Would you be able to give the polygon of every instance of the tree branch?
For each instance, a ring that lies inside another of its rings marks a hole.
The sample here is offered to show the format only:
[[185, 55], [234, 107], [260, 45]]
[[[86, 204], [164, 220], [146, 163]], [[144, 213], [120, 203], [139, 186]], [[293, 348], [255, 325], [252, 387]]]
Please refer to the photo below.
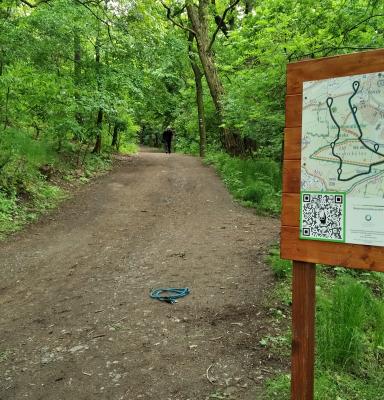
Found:
[[164, 3], [163, 0], [160, 0], [160, 2], [167, 11], [167, 19], [168, 19], [176, 26], [184, 30], [193, 34], [194, 35], [196, 35], [195, 31], [188, 27], [187, 27], [180, 23], [174, 20], [174, 16], [180, 15], [183, 10], [184, 10], [186, 6], [182, 7], [182, 9], [172, 15], [172, 11], [171, 8]]
[[[88, 3], [92, 4], [92, 2], [77, 0], [73, 0], [84, 7], [99, 21], [104, 24], [107, 28], [107, 32], [111, 43], [114, 48], [114, 43], [111, 30], [112, 23], [109, 19], [105, 11], [101, 6], [100, 9], [102, 9], [104, 16], [108, 19], [104, 19], [99, 16], [88, 4]], [[100, 6], [100, 2], [98, 2], [94, 4], [98, 7]]]
[[173, 15], [172, 16], [173, 18], [181, 14], [186, 8], [186, 4], [184, 4], [184, 6], [179, 9], [181, 10], [178, 10], [174, 11]]
[[[344, 41], [345, 41], [348, 34], [357, 28], [361, 25], [374, 18], [384, 17], [384, 14], [374, 14], [365, 18], [346, 29], [342, 33], [342, 37], [338, 44], [334, 46], [326, 46], [308, 53], [307, 54], [297, 55], [298, 51], [296, 50], [287, 56], [288, 61], [290, 62], [294, 60], [311, 56], [314, 58], [314, 55], [318, 53], [324, 53], [323, 56], [327, 56], [334, 51], [341, 50], [365, 50], [378, 49], [378, 47], [370, 46], [343, 46]], [[332, 40], [336, 40], [336, 37], [333, 37]]]
[[98, 20], [104, 24], [109, 27], [109, 21], [107, 21], [98, 16], [96, 12], [87, 4], [87, 2], [79, 0], [75, 0], [75, 2], [76, 2], [84, 7]]
[[[89, 4], [93, 4], [97, 6], [99, 6], [99, 2], [86, 1], [86, 0], [83, 1], [79, 0], [73, 0], [77, 3], [81, 5], [87, 9], [95, 18], [107, 26], [108, 30], [108, 33], [111, 39], [110, 25], [110, 21], [105, 20], [98, 16], [92, 9], [89, 5]], [[48, 3], [52, 0], [39, 0], [35, 3], [32, 3], [28, 0], [19, 0], [23, 3], [31, 8], [35, 8], [42, 4], [47, 3]]]
[[26, 0], [20, 0], [21, 2], [22, 3], [26, 5], [31, 8], [34, 8], [38, 6], [43, 3], [47, 3], [51, 0], [40, 0], [35, 3], [31, 3], [30, 1]]
[[345, 36], [352, 31], [358, 27], [362, 24], [363, 24], [371, 19], [379, 17], [384, 17], [384, 14], [374, 14], [360, 21], [351, 27], [345, 30], [344, 29], [343, 36]]
[[217, 35], [219, 31], [222, 27], [222, 24], [224, 24], [225, 19], [228, 12], [232, 10], [240, 1], [241, 0], [234, 0], [234, 2], [227, 7], [224, 12], [221, 18], [221, 20], [219, 24], [217, 24], [217, 27], [213, 35], [207, 51], [210, 52], [211, 49], [215, 41]]
[[359, 47], [347, 46], [335, 46], [333, 47], [325, 47], [318, 49], [306, 54], [296, 55], [298, 56], [293, 56], [294, 53], [287, 57], [288, 61], [296, 60], [301, 59], [312, 56], [312, 58], [315, 58], [314, 55], [320, 53], [324, 52], [324, 57], [328, 56], [328, 55], [334, 51], [343, 50], [372, 50], [379, 49], [379, 47], [363, 46]]

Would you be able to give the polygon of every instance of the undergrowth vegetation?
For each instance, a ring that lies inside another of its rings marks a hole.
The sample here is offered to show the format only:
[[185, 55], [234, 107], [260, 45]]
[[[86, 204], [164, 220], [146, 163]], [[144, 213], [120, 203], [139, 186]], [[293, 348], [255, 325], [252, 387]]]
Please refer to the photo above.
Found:
[[[2, 133], [0, 144], [1, 164], [0, 173], [0, 239], [5, 237], [9, 233], [18, 230], [27, 223], [35, 220], [41, 214], [57, 206], [59, 202], [67, 197], [67, 188], [74, 183], [85, 183], [92, 177], [109, 169], [111, 164], [111, 156], [109, 151], [96, 156], [86, 150], [79, 161], [79, 151], [83, 151], [78, 145], [70, 144], [65, 146], [58, 152], [54, 145], [48, 141], [41, 141], [34, 139], [22, 131], [9, 130]], [[133, 145], [126, 149], [127, 153], [136, 150]]]
[[129, 155], [137, 153], [139, 151], [139, 147], [136, 143], [132, 142], [133, 143], [127, 143], [123, 145], [119, 148], [119, 153]]
[[279, 164], [273, 160], [248, 158], [244, 159], [231, 156], [223, 152], [209, 152], [205, 159], [206, 163], [212, 165], [216, 168], [224, 182], [235, 198], [239, 200], [244, 204], [255, 208], [260, 212], [274, 215], [278, 214], [280, 210], [281, 190], [281, 173]]
[[[382, 400], [384, 391], [384, 280], [383, 274], [335, 267], [319, 266], [317, 276], [316, 341], [315, 400]], [[280, 260], [277, 249], [273, 249], [269, 257], [269, 262], [275, 275], [279, 279], [276, 294], [282, 304], [288, 305], [290, 296], [291, 261]], [[267, 383], [268, 400], [288, 399], [290, 391], [290, 376], [285, 374], [276, 377]]]

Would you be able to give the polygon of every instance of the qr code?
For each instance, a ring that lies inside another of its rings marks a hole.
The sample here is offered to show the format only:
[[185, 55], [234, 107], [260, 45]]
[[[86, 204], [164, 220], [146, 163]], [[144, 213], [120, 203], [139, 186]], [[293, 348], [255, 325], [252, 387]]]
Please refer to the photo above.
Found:
[[300, 237], [304, 239], [338, 241], [345, 242], [345, 230], [344, 226], [345, 212], [345, 193], [301, 193], [301, 216]]

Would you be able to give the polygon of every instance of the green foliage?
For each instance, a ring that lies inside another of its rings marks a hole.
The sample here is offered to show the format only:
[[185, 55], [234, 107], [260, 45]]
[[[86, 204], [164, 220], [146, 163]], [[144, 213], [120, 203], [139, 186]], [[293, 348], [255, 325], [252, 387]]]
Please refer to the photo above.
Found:
[[282, 374], [275, 378], [268, 380], [266, 384], [266, 392], [267, 398], [271, 400], [286, 399], [288, 400], [290, 397], [290, 375], [286, 374]]
[[[117, 5], [92, 3], [86, 7], [70, 0], [57, 0], [31, 8], [24, 4], [7, 0], [0, 4], [0, 219], [2, 232], [12, 231], [54, 204], [61, 196], [60, 191], [48, 181], [52, 174], [58, 181], [62, 175], [68, 180], [87, 182], [90, 177], [109, 168], [112, 137], [114, 132], [118, 132], [113, 151], [121, 148], [124, 153], [137, 151], [137, 136], [144, 124], [160, 126], [174, 118], [172, 112], [178, 103], [177, 93], [184, 85], [183, 72], [186, 56], [184, 39], [167, 30], [159, 10], [164, 10], [160, 5], [148, 0], [130, 4], [119, 3], [119, 13], [116, 9]], [[97, 136], [101, 138], [101, 155], [90, 155], [95, 145]], [[102, 20], [112, 21], [113, 27], [105, 25]], [[173, 57], [174, 49], [182, 56]]]
[[133, 143], [130, 143], [126, 144], [121, 147], [120, 146], [119, 152], [120, 154], [124, 154], [129, 155], [137, 153], [139, 149], [137, 144]]
[[[362, 360], [368, 364], [373, 365], [384, 356], [384, 336], [383, 332], [384, 320], [384, 301], [374, 295], [371, 289], [371, 282], [376, 280], [377, 274], [353, 271], [352, 274], [345, 272], [335, 278], [329, 288], [325, 287], [318, 300], [318, 364], [326, 368], [337, 366], [352, 371], [362, 364]], [[382, 282], [380, 290], [384, 289]], [[364, 280], [360, 279], [363, 274]], [[368, 353], [372, 356], [367, 358]]]
[[[384, 374], [382, 370], [374, 371], [363, 377], [355, 376], [342, 371], [324, 370], [318, 370], [315, 374], [315, 400], [382, 400]], [[273, 379], [269, 380], [266, 386], [266, 393], [267, 399], [271, 400], [290, 399], [290, 375], [284, 374]]]
[[15, 196], [10, 197], [4, 193], [0, 192], [0, 239], [3, 232], [7, 232], [12, 230], [14, 226], [13, 218], [16, 212], [17, 206]]
[[275, 353], [284, 354], [285, 356], [290, 353], [286, 350], [290, 349], [289, 344], [290, 342], [288, 337], [279, 335], [280, 336], [273, 336], [269, 335], [264, 337], [258, 342], [261, 346], [269, 349]]
[[236, 198], [244, 202], [244, 204], [254, 207], [261, 212], [266, 212], [272, 214], [277, 214], [280, 209], [281, 173], [278, 164], [272, 160], [252, 159], [243, 159], [230, 156], [223, 152], [209, 152], [206, 157], [206, 162], [214, 166], [218, 171], [226, 185]]
[[88, 154], [84, 161], [84, 177], [87, 178], [91, 177], [100, 173], [107, 171], [111, 168], [111, 159], [109, 155], [107, 154], [102, 155]]
[[321, 296], [318, 303], [317, 338], [318, 362], [325, 367], [331, 367], [336, 365], [342, 368], [348, 367], [350, 370], [358, 365], [364, 352], [364, 343], [363, 341], [368, 322], [369, 311], [372, 311], [372, 299], [368, 289], [360, 283], [350, 278], [339, 278], [335, 284], [329, 296], [325, 297]]
[[237, 73], [228, 86], [228, 92], [225, 102], [225, 118], [226, 126], [232, 130], [236, 131], [240, 131], [242, 136], [251, 139], [254, 143], [254, 151], [258, 157], [268, 157], [274, 160], [279, 160], [282, 152], [282, 141], [284, 126], [284, 93], [285, 89], [284, 72], [279, 68], [272, 68], [268, 71], [264, 70], [260, 71], [251, 69]]
[[276, 278], [281, 279], [285, 279], [291, 277], [292, 271], [292, 261], [288, 260], [284, 260], [280, 258], [280, 254], [279, 249], [278, 247], [274, 247], [270, 249], [270, 251], [269, 255], [267, 259], [267, 260]]
[[41, 181], [30, 186], [28, 201], [24, 201], [17, 197], [15, 193], [10, 195], [0, 191], [0, 239], [5, 237], [6, 235], [19, 229], [27, 223], [36, 219], [38, 215], [56, 206], [60, 201], [66, 197], [64, 192], [59, 188], [53, 185], [48, 184], [45, 182]]
[[39, 178], [39, 174], [38, 170], [42, 165], [50, 163], [54, 160], [54, 155], [52, 147], [48, 142], [34, 140], [27, 132], [15, 129], [10, 129], [2, 133], [0, 140], [0, 186], [4, 192], [14, 192], [19, 193], [28, 192], [28, 183], [33, 181]]
[[342, 371], [336, 373], [331, 370], [320, 371], [316, 376], [315, 399], [318, 400], [332, 400], [336, 399], [345, 400], [382, 400], [383, 388], [382, 383], [384, 379], [384, 372], [381, 370], [371, 371], [366, 375], [361, 377], [346, 373]]

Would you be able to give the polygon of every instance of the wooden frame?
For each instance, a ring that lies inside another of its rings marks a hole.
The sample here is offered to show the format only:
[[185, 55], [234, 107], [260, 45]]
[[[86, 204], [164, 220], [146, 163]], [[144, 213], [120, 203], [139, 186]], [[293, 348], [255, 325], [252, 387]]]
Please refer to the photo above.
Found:
[[368, 73], [384, 71], [384, 50], [379, 50], [305, 61], [287, 65], [286, 125], [284, 147], [282, 229], [281, 227], [281, 258], [293, 260], [292, 305], [292, 355], [291, 378], [291, 400], [313, 400], [314, 394], [314, 361], [315, 339], [315, 293], [316, 263], [342, 266], [384, 272], [384, 247], [360, 245], [309, 240], [303, 240], [299, 239], [300, 213], [301, 151], [303, 82]]
[[300, 187], [300, 171], [301, 165], [300, 156], [301, 140], [302, 106], [303, 82], [352, 75], [384, 71], [384, 49], [320, 59], [303, 61], [287, 65], [286, 124], [284, 146], [283, 188], [283, 198], [281, 238], [281, 258], [312, 263], [318, 263], [343, 266], [353, 268], [379, 271], [384, 272], [384, 247], [360, 245], [315, 241], [304, 241], [299, 239]]

